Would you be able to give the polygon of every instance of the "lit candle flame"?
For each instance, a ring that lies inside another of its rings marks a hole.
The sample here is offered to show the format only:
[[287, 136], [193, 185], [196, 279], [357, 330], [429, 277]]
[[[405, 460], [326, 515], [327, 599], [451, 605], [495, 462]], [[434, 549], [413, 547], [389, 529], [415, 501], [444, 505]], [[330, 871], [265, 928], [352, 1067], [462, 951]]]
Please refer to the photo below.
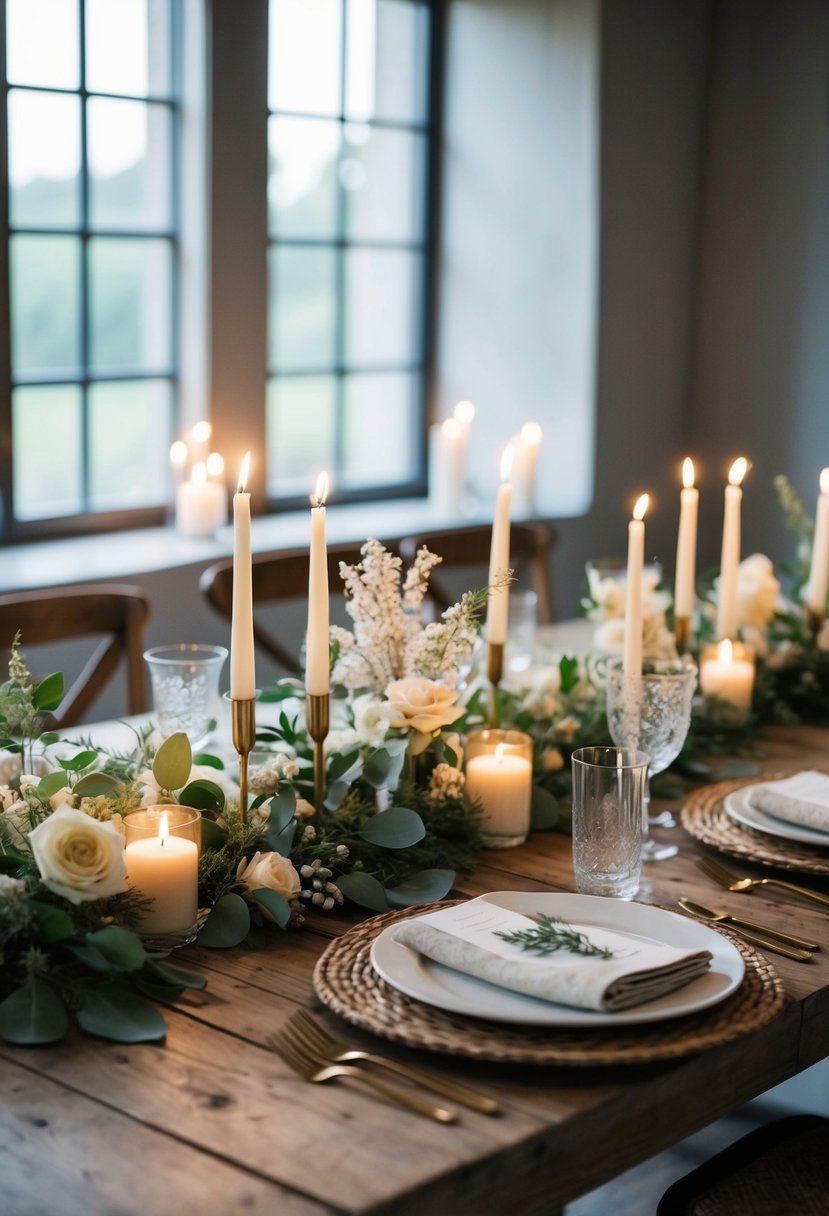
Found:
[[693, 488], [695, 479], [695, 470], [693, 460], [687, 456], [683, 461], [682, 472], [682, 479], [684, 488]]
[[237, 492], [241, 493], [245, 491], [250, 470], [251, 458], [251, 453], [249, 450], [243, 459], [240, 469], [237, 487]]
[[510, 443], [505, 447], [502, 455], [500, 469], [500, 478], [503, 483], [509, 480], [512, 470], [515, 452], [514, 444]]
[[460, 421], [453, 417], [445, 420], [442, 425], [442, 430], [447, 439], [454, 440], [461, 438], [463, 428]]
[[641, 521], [644, 517], [649, 505], [649, 495], [645, 492], [637, 500], [633, 509], [633, 519]]
[[165, 840], [170, 836], [169, 826], [168, 811], [163, 811], [159, 819], [158, 838], [163, 846]]
[[201, 420], [194, 425], [192, 429], [192, 437], [195, 442], [199, 444], [207, 443], [210, 439], [212, 435], [212, 427], [209, 421], [205, 420]]
[[314, 507], [319, 507], [324, 506], [327, 498], [329, 486], [329, 481], [327, 472], [321, 472], [318, 477], [314, 493], [311, 497], [311, 502]]
[[462, 424], [469, 425], [474, 420], [475, 414], [475, 407], [472, 401], [467, 400], [463, 400], [457, 403], [453, 412], [456, 420]]
[[221, 477], [224, 472], [224, 460], [221, 454], [217, 452], [211, 452], [207, 458], [206, 465], [208, 474], [214, 477]]
[[177, 440], [171, 445], [169, 455], [170, 461], [173, 467], [178, 469], [183, 468], [187, 461], [188, 457], [188, 449], [185, 442], [181, 440]]
[[495, 752], [495, 758], [498, 763], [503, 763], [505, 756], [505, 744], [502, 742], [497, 744]]
[[829, 494], [829, 467], [822, 469], [819, 480], [820, 492], [824, 494]]
[[729, 484], [739, 486], [742, 482], [749, 468], [749, 461], [744, 457], [739, 457], [733, 462], [728, 475]]
[[719, 661], [726, 665], [731, 665], [733, 660], [733, 649], [732, 642], [728, 639], [724, 639], [719, 643], [717, 652]]
[[204, 484], [207, 479], [207, 465], [203, 462], [198, 462], [194, 464], [191, 475], [192, 482], [195, 484]]
[[520, 433], [520, 437], [523, 442], [531, 446], [538, 446], [542, 443], [543, 434], [542, 429], [538, 423], [534, 422], [528, 422], [523, 425]]

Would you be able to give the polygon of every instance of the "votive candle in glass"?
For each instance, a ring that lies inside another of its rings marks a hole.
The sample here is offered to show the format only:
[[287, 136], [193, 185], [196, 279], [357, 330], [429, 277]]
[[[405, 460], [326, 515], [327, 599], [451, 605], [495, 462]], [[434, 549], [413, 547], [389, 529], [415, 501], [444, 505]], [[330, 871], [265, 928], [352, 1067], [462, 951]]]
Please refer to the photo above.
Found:
[[482, 729], [471, 733], [467, 738], [466, 753], [466, 791], [471, 802], [480, 801], [483, 809], [482, 833], [486, 847], [504, 848], [518, 845], [525, 840], [529, 831], [532, 794], [532, 740], [528, 734], [514, 730]]
[[751, 710], [755, 676], [755, 664], [753, 651], [742, 643], [725, 639], [718, 643], [707, 645], [701, 648], [699, 669], [700, 688], [705, 697], [715, 697], [746, 713]]
[[129, 885], [152, 903], [142, 917], [138, 933], [162, 949], [185, 944], [196, 937], [198, 906], [198, 868], [201, 838], [201, 815], [197, 809], [176, 805], [159, 805], [129, 814], [124, 821], [126, 838], [125, 859]]

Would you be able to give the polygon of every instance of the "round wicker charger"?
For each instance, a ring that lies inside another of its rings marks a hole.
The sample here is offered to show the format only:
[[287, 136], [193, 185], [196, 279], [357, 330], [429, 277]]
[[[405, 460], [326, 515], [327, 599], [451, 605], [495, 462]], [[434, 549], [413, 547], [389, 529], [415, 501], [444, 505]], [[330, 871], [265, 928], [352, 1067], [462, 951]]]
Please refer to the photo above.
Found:
[[748, 784], [778, 779], [791, 774], [765, 774], [754, 779], [728, 780], [700, 788], [689, 795], [681, 810], [681, 818], [684, 828], [698, 840], [730, 855], [778, 869], [819, 874], [829, 874], [829, 849], [788, 840], [757, 831], [732, 819], [725, 810], [724, 797]]
[[663, 1022], [624, 1028], [551, 1028], [516, 1026], [448, 1013], [408, 997], [383, 981], [370, 964], [371, 945], [382, 930], [395, 921], [451, 905], [448, 901], [381, 914], [353, 928], [329, 945], [315, 967], [313, 982], [318, 998], [339, 1016], [358, 1028], [408, 1046], [481, 1060], [515, 1063], [585, 1066], [636, 1064], [673, 1059], [718, 1046], [754, 1031], [774, 1018], [783, 1006], [782, 986], [773, 968], [762, 955], [728, 932], [723, 933], [743, 955], [746, 971], [741, 987], [722, 1003], [695, 1014]]

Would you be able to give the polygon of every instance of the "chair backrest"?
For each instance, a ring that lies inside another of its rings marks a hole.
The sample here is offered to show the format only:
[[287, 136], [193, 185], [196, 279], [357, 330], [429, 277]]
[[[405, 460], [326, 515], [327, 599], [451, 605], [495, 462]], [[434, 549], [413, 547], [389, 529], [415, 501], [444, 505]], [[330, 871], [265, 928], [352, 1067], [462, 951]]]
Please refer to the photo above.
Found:
[[[252, 558], [252, 585], [254, 606], [308, 598], [309, 561], [308, 550], [275, 551], [257, 554]], [[214, 609], [227, 620], [232, 619], [232, 591], [233, 559], [227, 557], [205, 570], [200, 579], [201, 591]], [[254, 643], [286, 670], [293, 673], [300, 673], [299, 657], [266, 626], [254, 611]], [[360, 545], [340, 544], [327, 546], [329, 584], [333, 591], [341, 585], [339, 571], [340, 562], [353, 564], [361, 560]]]
[[[430, 577], [430, 597], [441, 612], [459, 598], [448, 589], [441, 577], [442, 572], [472, 567], [488, 567], [492, 529], [489, 524], [438, 530], [409, 536], [399, 542], [399, 551], [406, 564], [411, 563], [420, 547], [424, 546], [444, 559]], [[558, 535], [551, 524], [533, 523], [512, 523], [510, 535], [510, 563], [518, 581], [536, 592], [539, 624], [548, 624], [553, 620], [550, 555]]]
[[128, 713], [144, 713], [148, 709], [143, 658], [143, 629], [150, 613], [150, 602], [140, 588], [126, 585], [99, 584], [11, 594], [0, 596], [0, 650], [10, 650], [16, 631], [21, 630], [23, 651], [28, 646], [103, 635], [102, 640], [66, 692], [61, 704], [53, 716], [58, 727], [66, 727], [82, 722], [89, 708], [116, 673], [122, 660], [126, 666]]

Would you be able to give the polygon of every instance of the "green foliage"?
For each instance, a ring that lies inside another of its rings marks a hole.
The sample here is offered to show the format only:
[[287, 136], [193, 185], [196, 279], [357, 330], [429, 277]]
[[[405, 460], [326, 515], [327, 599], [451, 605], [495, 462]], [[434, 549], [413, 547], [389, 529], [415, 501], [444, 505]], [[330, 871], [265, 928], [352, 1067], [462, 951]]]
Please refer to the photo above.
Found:
[[199, 945], [216, 948], [228, 948], [240, 944], [250, 931], [250, 917], [248, 906], [241, 896], [233, 892], [229, 892], [221, 897], [212, 908], [198, 936]]
[[184, 787], [189, 777], [192, 766], [192, 750], [187, 736], [182, 732], [177, 732], [166, 739], [159, 748], [153, 761], [152, 772], [161, 791], [173, 791]]

